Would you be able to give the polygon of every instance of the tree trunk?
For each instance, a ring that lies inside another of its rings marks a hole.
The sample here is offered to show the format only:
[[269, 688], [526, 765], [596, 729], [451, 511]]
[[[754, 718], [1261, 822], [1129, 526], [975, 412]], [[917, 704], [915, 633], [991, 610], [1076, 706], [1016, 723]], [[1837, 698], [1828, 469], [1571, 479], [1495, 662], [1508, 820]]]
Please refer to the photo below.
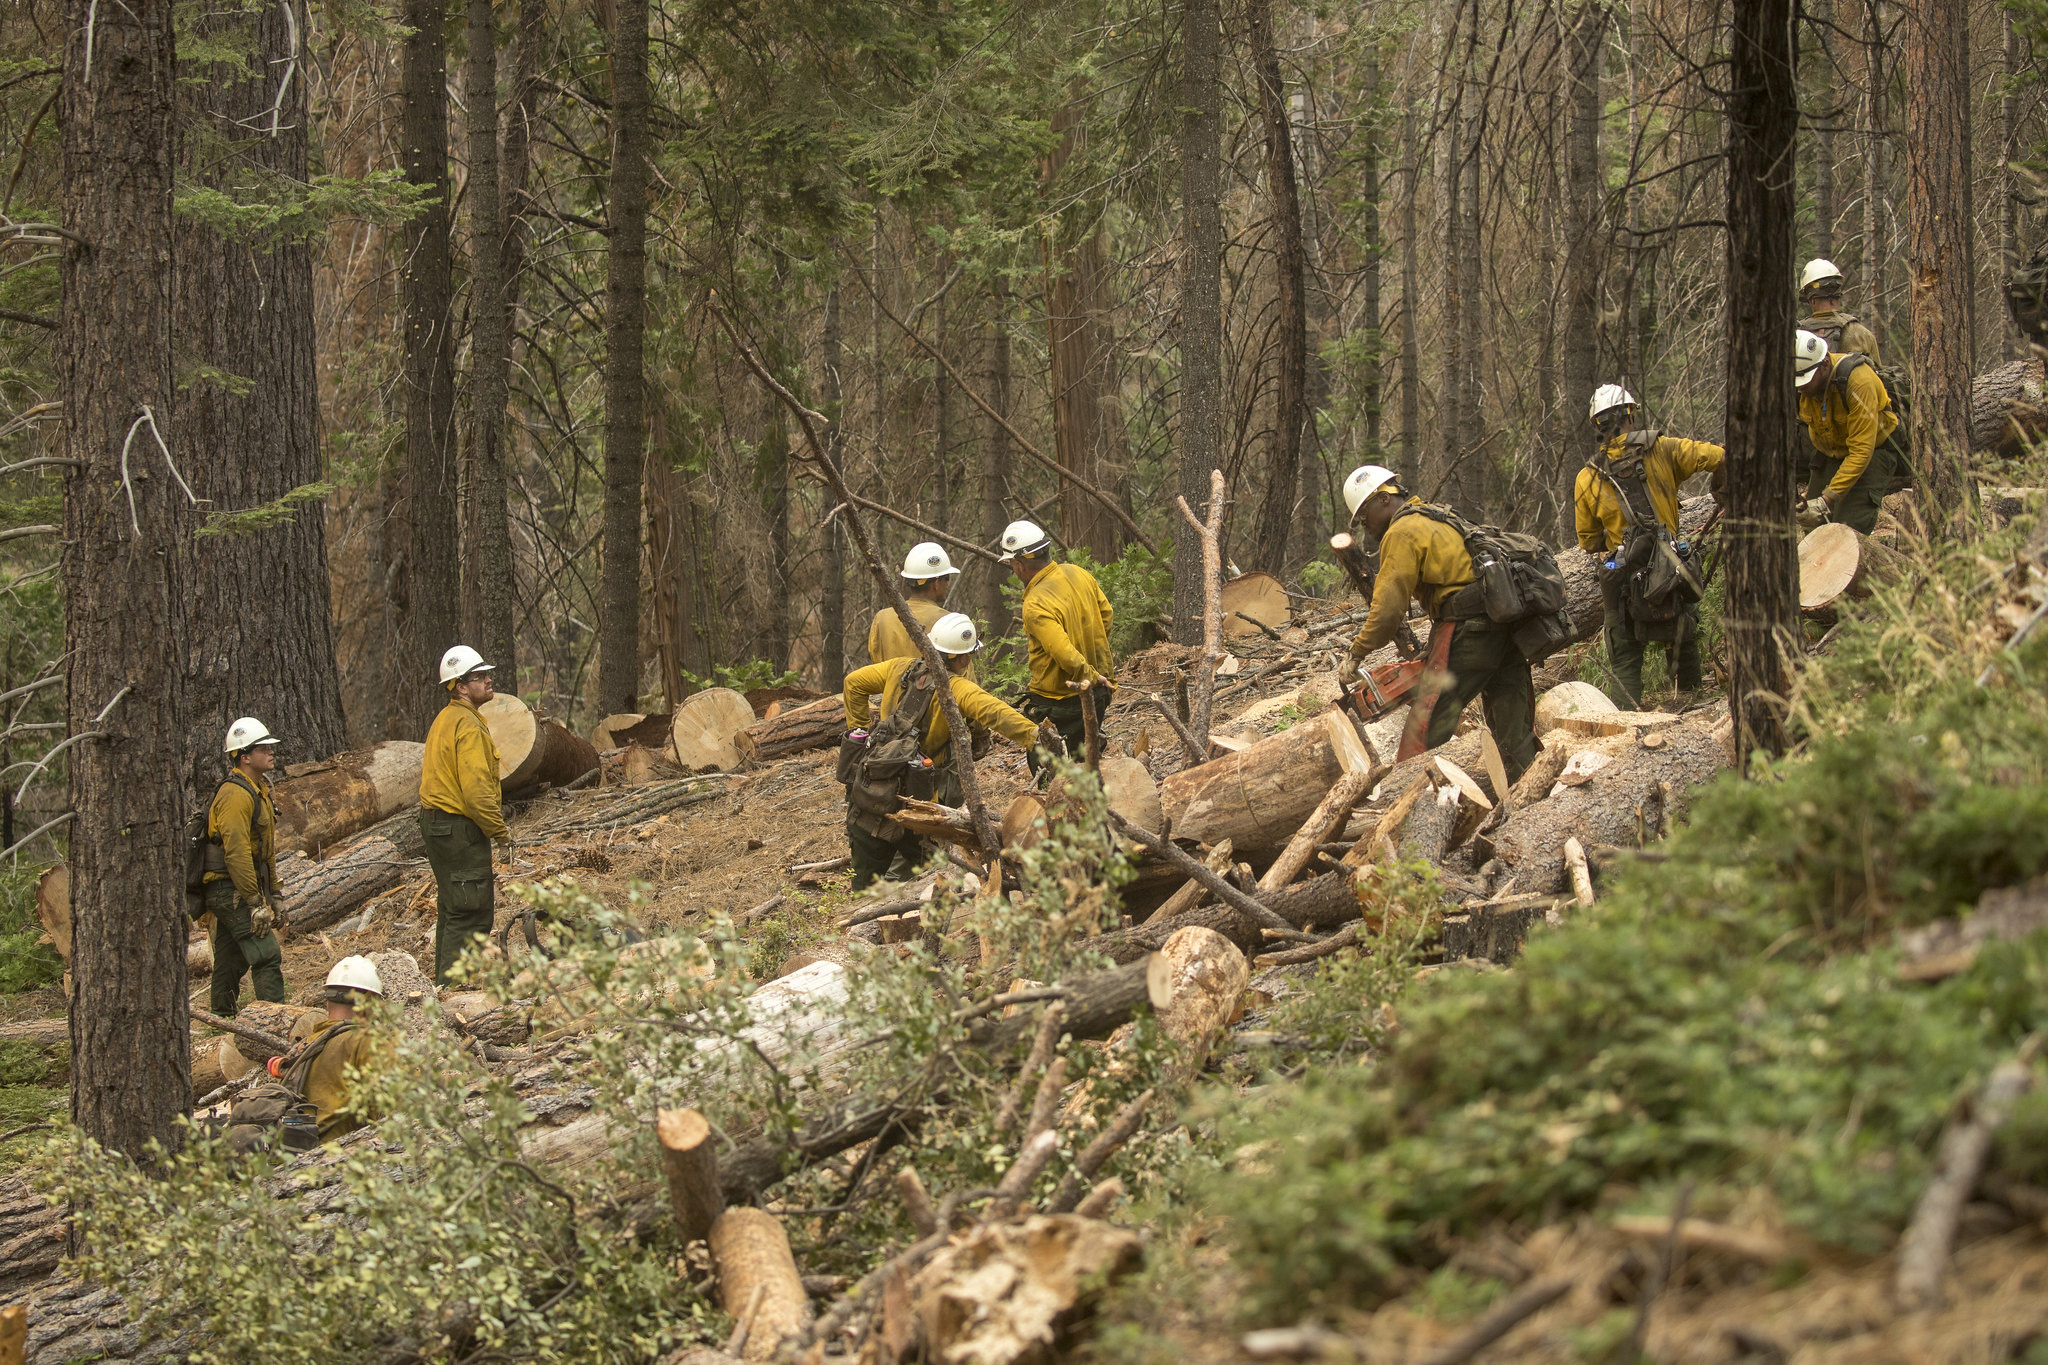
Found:
[[1871, 327], [1881, 353], [1891, 346], [1886, 325], [1885, 290], [1889, 267], [1888, 188], [1886, 179], [1887, 131], [1884, 0], [1867, 0], [1865, 46], [1868, 138], [1864, 159], [1864, 286], [1868, 300], [1867, 324]]
[[633, 711], [639, 689], [639, 593], [641, 562], [641, 494], [644, 452], [644, 374], [646, 238], [649, 122], [647, 0], [615, 0], [610, 56], [613, 102], [613, 144], [608, 196], [610, 236], [606, 274], [605, 453], [602, 573], [598, 654], [598, 703], [606, 711]]
[[312, 855], [406, 809], [417, 806], [424, 745], [409, 741], [386, 741], [369, 750], [345, 753], [324, 760], [288, 766], [273, 790], [277, 811], [277, 848], [302, 850]]
[[529, 210], [528, 185], [531, 169], [531, 130], [540, 91], [540, 70], [543, 63], [548, 0], [521, 0], [513, 85], [504, 103], [501, 162], [502, 270], [508, 338], [516, 335], [527, 243], [524, 219]]
[[1462, 374], [1459, 395], [1464, 443], [1456, 470], [1454, 500], [1471, 515], [1489, 521], [1487, 506], [1488, 464], [1485, 451], [1487, 437], [1483, 406], [1482, 367], [1487, 325], [1482, 276], [1483, 260], [1481, 202], [1482, 139], [1483, 119], [1477, 106], [1467, 111], [1461, 140], [1460, 192], [1463, 200], [1458, 254], [1464, 337]]
[[1919, 499], [1930, 531], [1973, 537], [1977, 526], [1974, 487], [1963, 475], [1960, 459], [1969, 447], [1970, 390], [1973, 373], [1974, 234], [1970, 148], [1971, 126], [1968, 8], [1964, 0], [1928, 0], [1914, 9], [1906, 46], [1908, 210], [1912, 330], [1910, 370], [1913, 397], [1914, 451]]
[[[932, 385], [934, 420], [931, 523], [944, 527], [950, 523], [951, 496], [948, 440], [950, 420], [951, 397], [947, 363], [934, 363]], [[939, 357], [946, 357], [947, 339], [947, 300], [943, 292], [933, 305], [934, 325], [934, 347]], [[946, 263], [943, 254], [937, 263], [938, 272], [943, 280]]]
[[[238, 510], [271, 502], [322, 477], [311, 250], [296, 240], [230, 240], [200, 219], [179, 220], [173, 282], [174, 331], [182, 364], [196, 374], [181, 396], [176, 430], [167, 429], [179, 467], [214, 511]], [[205, 537], [195, 542], [185, 714], [178, 729], [187, 749], [180, 777], [189, 799], [204, 800], [222, 776], [221, 737], [235, 717], [253, 714], [286, 731], [298, 757], [329, 755], [346, 745], [330, 600], [324, 518], [316, 500], [283, 523], [247, 534]], [[307, 176], [307, 109], [304, 55], [296, 44], [305, 21], [290, 22], [282, 6], [195, 19], [202, 37], [252, 45], [250, 62], [187, 62], [180, 91], [187, 115], [203, 131], [182, 141], [185, 182], [233, 193], [268, 175], [299, 183]]]
[[1815, 212], [1813, 239], [1815, 256], [1834, 259], [1836, 207], [1833, 143], [1839, 88], [1825, 27], [1815, 21], [1811, 26], [1812, 42], [1804, 57], [1811, 74], [1806, 86], [1811, 93], [1809, 118]]
[[1564, 457], [1560, 467], [1562, 505], [1570, 512], [1580, 452], [1590, 451], [1593, 436], [1584, 405], [1599, 382], [1597, 326], [1603, 253], [1604, 189], [1600, 168], [1601, 64], [1607, 13], [1601, 4], [1588, 0], [1577, 17], [1567, 50], [1569, 58], [1564, 202], [1566, 243], [1565, 312], [1562, 340]]
[[[1047, 324], [1054, 421], [1054, 453], [1057, 464], [1099, 487], [1110, 488], [1122, 482], [1113, 455], [1115, 419], [1111, 347], [1112, 276], [1107, 258], [1100, 203], [1090, 199], [1072, 209], [1048, 246]], [[1122, 543], [1121, 529], [1113, 516], [1076, 483], [1061, 479], [1059, 523], [1066, 543], [1084, 548], [1104, 563], [1117, 557]], [[1061, 138], [1041, 169], [1041, 190], [1050, 191], [1084, 136], [1084, 103], [1078, 92], [1053, 115], [1052, 131]], [[1007, 412], [1007, 401], [996, 401], [997, 410]]]
[[[1183, 13], [1184, 60], [1180, 138], [1183, 179], [1183, 260], [1178, 341], [1180, 356], [1179, 396], [1180, 456], [1178, 489], [1192, 507], [1201, 505], [1208, 491], [1211, 470], [1221, 468], [1222, 374], [1221, 341], [1221, 269], [1222, 265], [1220, 16], [1217, 0], [1187, 0]], [[1200, 539], [1195, 528], [1184, 519], [1175, 522], [1173, 633], [1176, 642], [1193, 645], [1201, 640], [1204, 590]]]
[[398, 671], [409, 738], [422, 738], [444, 700], [431, 684], [441, 654], [458, 640], [459, 612], [457, 481], [453, 458], [454, 412], [452, 273], [447, 144], [446, 38], [444, 8], [431, 0], [404, 0], [400, 21], [412, 30], [403, 41], [401, 68], [401, 137], [407, 180], [432, 191], [424, 210], [406, 224], [400, 287], [405, 301], [404, 368], [406, 448], [405, 561], [395, 587], [405, 628]]
[[1284, 84], [1273, 37], [1271, 0], [1252, 0], [1247, 9], [1252, 61], [1265, 147], [1265, 173], [1273, 230], [1278, 309], [1274, 433], [1251, 559], [1260, 565], [1282, 575], [1291, 568], [1287, 553], [1297, 505], [1303, 433], [1309, 418], [1306, 387], [1308, 354], [1305, 257], [1301, 209]]
[[[761, 628], [761, 654], [778, 668], [786, 668], [790, 654], [791, 601], [790, 488], [790, 434], [786, 412], [775, 395], [768, 394], [762, 414], [762, 436], [756, 453], [756, 470], [769, 537], [768, 596]], [[765, 348], [771, 367], [781, 371], [780, 323], [778, 319], [776, 333]], [[778, 282], [783, 275], [778, 267]]]
[[176, 1151], [191, 1100], [182, 868], [180, 775], [185, 755], [184, 644], [189, 586], [185, 570], [191, 513], [158, 445], [175, 433], [171, 340], [174, 54], [171, 0], [132, 0], [120, 6], [68, 0], [61, 99], [62, 223], [66, 229], [57, 338], [64, 457], [78, 463], [65, 474], [63, 572], [67, 713], [70, 735], [92, 735], [69, 750], [73, 950], [71, 1118], [89, 1139], [141, 1161], [151, 1141]]
[[518, 691], [514, 626], [516, 598], [508, 513], [504, 418], [508, 397], [509, 337], [505, 307], [504, 224], [501, 211], [496, 36], [492, 0], [467, 0], [466, 89], [470, 239], [472, 358], [470, 438], [465, 452], [469, 467], [464, 485], [470, 503], [465, 520], [470, 538], [461, 558], [464, 581], [464, 636], [494, 664], [501, 690]]
[[[1011, 449], [1009, 432], [1002, 422], [992, 420], [984, 441], [986, 461], [981, 482], [981, 537], [983, 545], [996, 545], [1008, 521], [1003, 501], [1010, 477]], [[1012, 372], [1009, 295], [1006, 286], [999, 280], [994, 289], [994, 312], [990, 332], [990, 404], [1007, 422], [1009, 418]], [[974, 570], [982, 586], [981, 611], [990, 638], [1001, 640], [1009, 635], [1010, 615], [1000, 589], [1006, 576], [998, 565]]]
[[[845, 673], [845, 561], [844, 534], [837, 516], [826, 525], [821, 612], [821, 683], [828, 692], [842, 689]], [[836, 279], [826, 291], [823, 330], [824, 397], [826, 414], [831, 420], [828, 437], [833, 458], [843, 464], [842, 316], [840, 291]]]
[[[1441, 442], [1440, 463], [1422, 491], [1434, 501], [1460, 502], [1460, 461], [1466, 446], [1464, 428], [1467, 411], [1464, 405], [1466, 322], [1465, 275], [1459, 258], [1463, 245], [1462, 149], [1458, 133], [1460, 114], [1457, 104], [1439, 105], [1436, 149], [1436, 193], [1440, 214], [1442, 308], [1438, 336], [1440, 355], [1437, 410]], [[1450, 0], [1456, 14], [1459, 0]]]
[[2000, 196], [1999, 221], [1999, 269], [1994, 284], [1993, 309], [1999, 320], [2000, 356], [2009, 361], [2023, 354], [2024, 344], [2007, 317], [1996, 290], [1996, 283], [2010, 277], [2019, 267], [2021, 256], [2018, 233], [2018, 205], [2023, 189], [2015, 166], [2023, 154], [2021, 139], [2022, 106], [2020, 94], [2015, 86], [2028, 61], [2027, 41], [2010, 10], [2002, 10], [2004, 49], [2004, 81], [2000, 97], [2001, 127], [2001, 157], [1997, 184]]
[[1364, 60], [1363, 89], [1366, 106], [1359, 173], [1361, 269], [1361, 325], [1369, 342], [1360, 394], [1366, 430], [1365, 461], [1383, 463], [1383, 354], [1382, 261], [1385, 245], [1381, 213], [1382, 181], [1380, 120], [1383, 115], [1379, 53], [1376, 47], [1369, 49]]
[[1794, 523], [1793, 392], [1790, 382], [1794, 300], [1784, 275], [1794, 252], [1796, 90], [1794, 82], [1790, 0], [1737, 0], [1733, 13], [1726, 212], [1728, 230], [1724, 293], [1728, 314], [1726, 443], [1730, 505], [1724, 537], [1728, 574], [1726, 621], [1730, 661], [1730, 705], [1737, 722], [1739, 767], [1746, 772], [1751, 752], [1782, 753], [1787, 740], [1785, 701], [1791, 694], [1790, 660], [1798, 648], [1797, 583]]
[[1411, 105], [1403, 121], [1403, 158], [1405, 165], [1405, 189], [1401, 206], [1402, 255], [1401, 264], [1402, 311], [1401, 316], [1401, 429], [1398, 474], [1402, 488], [1419, 489], [1421, 473], [1420, 441], [1419, 252], [1417, 201], [1419, 188], [1421, 147], [1418, 116]]

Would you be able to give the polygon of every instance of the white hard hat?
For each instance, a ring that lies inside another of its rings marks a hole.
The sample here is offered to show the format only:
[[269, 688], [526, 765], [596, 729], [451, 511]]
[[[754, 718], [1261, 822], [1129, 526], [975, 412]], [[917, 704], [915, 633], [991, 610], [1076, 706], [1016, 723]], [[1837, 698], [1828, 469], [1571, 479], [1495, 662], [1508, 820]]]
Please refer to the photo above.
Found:
[[282, 741], [270, 734], [265, 725], [255, 717], [245, 717], [235, 720], [227, 731], [223, 751], [232, 754], [261, 745], [275, 745]]
[[945, 550], [937, 543], [925, 542], [914, 545], [906, 555], [900, 577], [912, 580], [927, 580], [961, 573], [952, 563]]
[[1802, 329], [1797, 332], [1795, 344], [1795, 382], [1802, 388], [1814, 371], [1828, 358], [1828, 348], [1825, 340], [1816, 333]]
[[942, 653], [949, 655], [971, 654], [980, 647], [977, 627], [971, 618], [961, 613], [949, 613], [934, 623], [929, 632], [934, 647]]
[[1588, 414], [1589, 420], [1596, 420], [1603, 414], [1616, 408], [1636, 406], [1636, 399], [1623, 387], [1616, 384], [1605, 384], [1596, 389], [1590, 400]]
[[1842, 272], [1833, 262], [1824, 258], [1816, 258], [1807, 263], [1801, 273], [1799, 281], [1799, 290], [1802, 295], [1815, 284], [1831, 280], [1839, 286], [1842, 282]]
[[1049, 544], [1050, 538], [1038, 525], [1027, 520], [1019, 520], [1008, 524], [1001, 538], [1001, 561], [1007, 562], [1021, 555], [1035, 559], [1037, 551]]
[[442, 657], [439, 667], [439, 681], [444, 684], [454, 681], [471, 673], [490, 670], [495, 667], [485, 662], [477, 651], [465, 645], [457, 645], [449, 649]]
[[1382, 466], [1364, 465], [1352, 471], [1345, 481], [1342, 491], [1349, 513], [1355, 515], [1364, 502], [1384, 486], [1393, 482], [1396, 477], [1393, 471]]
[[382, 997], [384, 993], [380, 975], [375, 965], [368, 957], [352, 955], [339, 960], [330, 971], [325, 982], [326, 987], [351, 989]]

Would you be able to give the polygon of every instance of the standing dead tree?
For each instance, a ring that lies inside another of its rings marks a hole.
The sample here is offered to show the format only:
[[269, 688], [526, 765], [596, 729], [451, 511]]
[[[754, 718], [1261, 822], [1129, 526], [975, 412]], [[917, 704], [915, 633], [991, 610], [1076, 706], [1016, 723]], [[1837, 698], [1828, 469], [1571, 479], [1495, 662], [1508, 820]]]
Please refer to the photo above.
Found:
[[1184, 495], [1177, 498], [1178, 509], [1199, 540], [1202, 561], [1203, 617], [1202, 628], [1203, 652], [1187, 728], [1198, 753], [1205, 753], [1213, 711], [1216, 671], [1223, 659], [1221, 605], [1221, 529], [1226, 500], [1226, 480], [1221, 470], [1211, 469], [1211, 495], [1205, 522], [1197, 519]]
[[1001, 853], [1000, 835], [981, 795], [966, 724], [949, 686], [943, 685], [950, 675], [946, 662], [912, 612], [898, 580], [883, 561], [837, 462], [830, 456], [820, 430], [827, 419], [807, 407], [773, 375], [740, 332], [727, 310], [714, 299], [709, 305], [743, 362], [797, 419], [813, 462], [843, 506], [842, 512], [859, 552], [921, 655], [941, 683], [935, 696], [953, 737], [953, 756], [965, 806], [984, 854], [993, 862]]

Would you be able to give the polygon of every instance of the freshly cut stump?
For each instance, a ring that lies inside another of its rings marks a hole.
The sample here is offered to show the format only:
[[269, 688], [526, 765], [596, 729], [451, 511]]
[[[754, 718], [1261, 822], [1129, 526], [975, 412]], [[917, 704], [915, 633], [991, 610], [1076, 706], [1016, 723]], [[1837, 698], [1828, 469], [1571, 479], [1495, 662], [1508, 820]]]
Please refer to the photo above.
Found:
[[314, 762], [289, 765], [273, 789], [278, 818], [277, 839], [279, 851], [294, 849], [314, 855], [418, 803], [424, 744], [396, 740]]
[[743, 695], [729, 688], [712, 688], [692, 694], [675, 712], [668, 745], [677, 762], [692, 772], [734, 770], [742, 759], [733, 738], [756, 723], [753, 711]]
[[801, 751], [838, 745], [847, 730], [843, 697], [833, 696], [784, 711], [772, 718], [753, 722], [731, 737], [733, 747], [741, 758], [763, 763]]
[[1541, 736], [1558, 727], [1561, 718], [1569, 715], [1613, 713], [1618, 709], [1604, 691], [1593, 684], [1581, 681], [1569, 681], [1550, 688], [1537, 700], [1534, 731]]
[[1249, 980], [1249, 967], [1241, 950], [1225, 936], [1207, 927], [1185, 926], [1169, 935], [1147, 965], [1147, 992], [1162, 1029], [1199, 1059], [1216, 1036], [1237, 1016], [1241, 999]]
[[748, 1361], [771, 1360], [783, 1338], [800, 1330], [809, 1322], [809, 1303], [782, 1224], [773, 1214], [759, 1208], [739, 1207], [726, 1209], [709, 1228], [708, 1240], [718, 1282], [721, 1306], [736, 1323], [745, 1320], [748, 1328], [741, 1358]]
[[1290, 621], [1290, 600], [1281, 581], [1269, 572], [1251, 571], [1225, 583], [1222, 588], [1223, 635], [1227, 639], [1261, 633], [1254, 621], [1276, 630], [1284, 628]]
[[526, 791], [541, 785], [564, 786], [599, 766], [595, 748], [590, 743], [566, 730], [560, 723], [533, 713], [516, 695], [499, 694], [479, 708], [499, 751], [501, 787], [508, 793]]
[[1836, 607], [1840, 600], [1865, 601], [1876, 587], [1896, 579], [1905, 567], [1904, 558], [1842, 523], [1827, 523], [1809, 532], [1799, 543], [1800, 605], [1803, 612], [1820, 613]]
[[618, 737], [621, 733], [643, 722], [648, 717], [641, 713], [617, 713], [604, 717], [593, 730], [588, 738], [596, 750], [603, 752], [624, 747], [626, 742]]
[[500, 785], [509, 785], [507, 781], [534, 748], [538, 724], [536, 716], [518, 696], [500, 692], [477, 709], [485, 722], [500, 756]]
[[1100, 777], [1106, 800], [1111, 810], [1141, 828], [1156, 831], [1160, 828], [1163, 816], [1158, 787], [1144, 763], [1134, 758], [1118, 756], [1106, 756], [1100, 762]]

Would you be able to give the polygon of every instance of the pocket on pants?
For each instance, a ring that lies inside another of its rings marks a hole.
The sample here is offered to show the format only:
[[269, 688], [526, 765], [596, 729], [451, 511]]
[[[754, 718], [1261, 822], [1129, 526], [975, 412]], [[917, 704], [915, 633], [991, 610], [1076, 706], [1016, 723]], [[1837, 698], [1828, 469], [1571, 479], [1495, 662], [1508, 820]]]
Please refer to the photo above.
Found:
[[253, 969], [281, 962], [281, 946], [274, 932], [255, 937], [238, 937], [236, 942], [246, 964]]

